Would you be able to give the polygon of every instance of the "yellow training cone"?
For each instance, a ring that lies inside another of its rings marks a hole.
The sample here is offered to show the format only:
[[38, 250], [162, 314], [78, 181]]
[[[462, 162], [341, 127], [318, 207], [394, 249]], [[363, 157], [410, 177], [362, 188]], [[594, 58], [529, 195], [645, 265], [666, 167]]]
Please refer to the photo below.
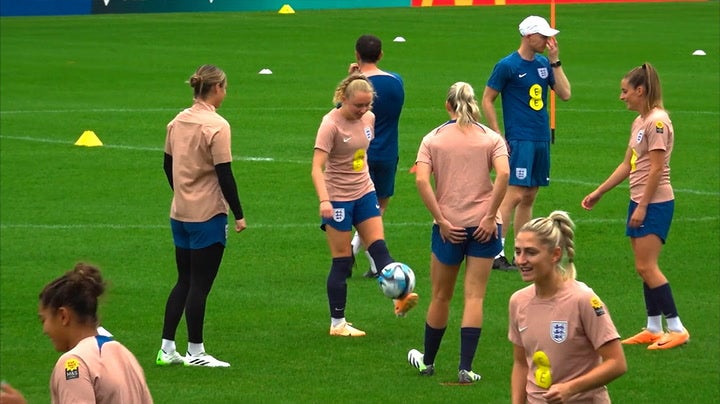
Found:
[[85, 130], [75, 143], [76, 146], [82, 146], [91, 147], [102, 146], [103, 144], [94, 132], [89, 130]]
[[288, 4], [286, 4], [282, 6], [278, 12], [280, 14], [294, 14], [295, 12], [292, 7]]

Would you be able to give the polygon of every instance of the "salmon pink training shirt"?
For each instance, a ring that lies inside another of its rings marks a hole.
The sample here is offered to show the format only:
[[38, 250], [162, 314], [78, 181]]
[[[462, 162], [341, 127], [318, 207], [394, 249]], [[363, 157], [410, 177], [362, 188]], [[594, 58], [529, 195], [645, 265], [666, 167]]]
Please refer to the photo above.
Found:
[[329, 153], [324, 172], [326, 187], [331, 201], [350, 201], [359, 199], [366, 194], [375, 190], [374, 185], [369, 174], [367, 159], [367, 150], [374, 135], [375, 115], [369, 111], [363, 115], [360, 119], [350, 120], [344, 117], [341, 110], [336, 108], [331, 111], [324, 116], [318, 130], [314, 148]]
[[59, 358], [53, 370], [50, 382], [50, 388], [53, 404], [68, 403], [93, 403], [104, 404], [126, 403], [149, 404], [153, 403], [145, 378], [143, 370], [134, 356], [125, 346], [109, 337], [99, 336], [94, 336], [83, 339], [73, 348]]
[[664, 161], [662, 173], [658, 188], [649, 203], [656, 203], [674, 200], [674, 194], [670, 182], [670, 169], [669, 164], [674, 142], [674, 132], [672, 123], [666, 111], [655, 107], [645, 118], [638, 116], [632, 124], [629, 146], [632, 150], [631, 165], [631, 171], [629, 176], [630, 188], [630, 196], [632, 201], [639, 203], [642, 199], [651, 165], [649, 156], [649, 152], [659, 150], [664, 152]]
[[[537, 296], [534, 284], [515, 292], [511, 297], [509, 304], [509, 326], [508, 337], [513, 344], [523, 347], [528, 365], [528, 373], [526, 383], [527, 402], [531, 404], [547, 402], [542, 396], [552, 384], [566, 382], [587, 373], [601, 362], [601, 356], [595, 351], [607, 342], [620, 338], [608, 311], [602, 302], [588, 286], [575, 280], [567, 280], [556, 294], [549, 298], [541, 298]], [[603, 386], [571, 397], [573, 403], [610, 403], [607, 387]]]
[[185, 222], [204, 222], [219, 214], [228, 214], [228, 205], [224, 198], [215, 169], [216, 164], [232, 162], [230, 125], [223, 117], [216, 113], [214, 106], [196, 99], [194, 104], [177, 115], [167, 126], [167, 133], [164, 152], [172, 157], [173, 165], [172, 169], [174, 189], [170, 218]]
[[[444, 216], [455, 226], [468, 227], [478, 226], [488, 210], [493, 192], [493, 180], [490, 174], [493, 168], [493, 162], [497, 157], [508, 156], [506, 143], [500, 135], [484, 125], [474, 123], [463, 130], [452, 120], [429, 132], [423, 139], [417, 155], [416, 162], [428, 164], [434, 176], [437, 202]], [[503, 224], [499, 213], [496, 217], [496, 223]]]

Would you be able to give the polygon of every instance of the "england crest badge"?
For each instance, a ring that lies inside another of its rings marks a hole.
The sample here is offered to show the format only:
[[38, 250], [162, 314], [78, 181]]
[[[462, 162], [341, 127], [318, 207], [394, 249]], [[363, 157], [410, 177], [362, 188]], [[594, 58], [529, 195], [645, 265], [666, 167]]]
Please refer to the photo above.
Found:
[[343, 208], [335, 208], [337, 209], [333, 209], [333, 220], [336, 222], [342, 222], [345, 218], [345, 209]]
[[552, 321], [550, 327], [550, 331], [552, 340], [557, 343], [563, 343], [567, 339], [568, 329], [568, 321]]

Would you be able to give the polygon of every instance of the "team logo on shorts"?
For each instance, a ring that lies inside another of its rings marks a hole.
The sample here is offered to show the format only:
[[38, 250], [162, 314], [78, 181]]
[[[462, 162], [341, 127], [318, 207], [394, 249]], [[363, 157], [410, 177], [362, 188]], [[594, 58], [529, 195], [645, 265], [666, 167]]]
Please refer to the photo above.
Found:
[[636, 137], [636, 143], [640, 143], [642, 141], [644, 134], [644, 130], [639, 130]]
[[336, 222], [342, 222], [345, 218], [345, 209], [343, 208], [335, 208], [337, 209], [333, 209], [333, 220]]
[[547, 68], [543, 67], [537, 69], [538, 73], [538, 75], [541, 77], [539, 78], [546, 79], [548, 76], [548, 72]]
[[516, 168], [515, 173], [516, 178], [520, 180], [524, 180], [527, 176], [527, 169], [525, 168]]
[[567, 321], [552, 321], [550, 327], [550, 331], [552, 340], [557, 343], [563, 343], [567, 338], [568, 329], [568, 325]]
[[68, 359], [65, 363], [65, 368], [66, 380], [77, 379], [79, 378], [79, 364], [77, 360], [75, 359]]
[[372, 140], [373, 135], [372, 134], [372, 129], [369, 127], [365, 127], [364, 130], [364, 132], [368, 140]]

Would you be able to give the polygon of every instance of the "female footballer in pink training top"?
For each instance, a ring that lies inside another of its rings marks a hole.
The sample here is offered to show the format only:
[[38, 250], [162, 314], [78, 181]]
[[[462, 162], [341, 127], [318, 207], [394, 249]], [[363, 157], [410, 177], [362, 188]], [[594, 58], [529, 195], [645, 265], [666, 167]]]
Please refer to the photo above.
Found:
[[[378, 200], [369, 174], [367, 162], [367, 150], [374, 135], [374, 114], [370, 111], [374, 94], [373, 86], [364, 75], [354, 74], [343, 80], [336, 89], [333, 101], [338, 106], [324, 116], [317, 133], [312, 164], [312, 178], [319, 201], [319, 212], [322, 219], [321, 229], [325, 230], [332, 258], [332, 262], [327, 281], [327, 292], [331, 319], [330, 336], [364, 336], [365, 332], [353, 327], [346, 321], [345, 310], [347, 295], [347, 278], [352, 268], [353, 261], [351, 241], [353, 225], [368, 245], [367, 249], [379, 270], [394, 261], [386, 246], [382, 219]], [[395, 315], [402, 316], [417, 304], [418, 294], [409, 293], [395, 300]]]
[[575, 279], [576, 271], [574, 264], [575, 250], [573, 223], [565, 212], [555, 211], [547, 217], [533, 219], [521, 227], [515, 239], [515, 259], [523, 280], [533, 284], [513, 293], [509, 303], [509, 327], [508, 336], [513, 345], [513, 365], [511, 379], [511, 400], [512, 404], [561, 403], [611, 403], [606, 384], [626, 373], [627, 366], [619, 335], [606, 308], [590, 287]]
[[146, 382], [143, 370], [134, 356], [125, 346], [109, 337], [98, 335], [97, 328], [98, 320], [97, 315], [98, 299], [106, 289], [100, 271], [95, 267], [82, 263], [76, 265], [73, 269], [46, 285], [39, 296], [39, 317], [43, 326], [43, 331], [51, 339], [56, 350], [64, 353], [58, 360], [52, 373], [50, 384], [52, 403], [130, 403], [147, 404], [153, 401]]
[[[230, 363], [218, 359], [206, 352], [204, 341], [204, 323], [207, 300], [219, 270], [227, 241], [228, 227], [228, 209], [234, 214], [234, 230], [239, 233], [247, 227], [232, 170], [231, 129], [227, 120], [217, 113], [226, 97], [228, 82], [226, 73], [217, 66], [207, 64], [199, 67], [188, 81], [193, 90], [193, 105], [178, 113], [167, 125], [163, 168], [173, 195], [170, 211], [170, 222], [175, 251], [177, 279], [166, 300], [161, 345], [156, 357], [156, 364], [161, 366], [178, 365], [205, 367], [229, 367]], [[175, 338], [183, 313], [186, 319], [188, 346], [185, 357], [178, 352]]]
[[[430, 272], [432, 295], [426, 318], [423, 353], [415, 349], [408, 351], [408, 360], [421, 374], [431, 376], [434, 372], [434, 362], [448, 323], [451, 302], [462, 262], [465, 261], [464, 284], [464, 301], [460, 334], [460, 358], [458, 366], [458, 379], [460, 383], [470, 383], [480, 380], [482, 376], [472, 371], [472, 364], [482, 331], [484, 299], [494, 257], [502, 248], [499, 208], [507, 190], [509, 174], [508, 151], [503, 138], [489, 128], [478, 123], [480, 112], [473, 88], [467, 83], [457, 82], [450, 87], [444, 104], [450, 120], [433, 130], [423, 138], [416, 159], [416, 185], [423, 202], [433, 217]], [[493, 170], [496, 175], [494, 182], [490, 175]], [[434, 177], [435, 189], [430, 178]]]
[[[626, 229], [626, 235], [630, 237], [631, 246], [635, 259], [635, 269], [642, 279], [647, 318], [646, 327], [639, 333], [622, 341], [623, 344], [646, 344], [650, 350], [670, 349], [688, 343], [690, 336], [679, 317], [669, 282], [659, 268], [658, 258], [669, 231], [674, 210], [674, 195], [670, 180], [670, 169], [669, 165], [674, 143], [674, 130], [668, 114], [664, 109], [660, 81], [656, 70], [648, 62], [630, 70], [621, 81], [621, 100], [626, 103], [628, 109], [636, 111], [640, 114], [633, 122], [628, 146], [623, 160], [608, 178], [582, 201], [582, 207], [590, 211], [604, 194], [628, 178], [630, 183], [630, 199]], [[664, 315], [667, 325], [667, 332], [663, 332], [662, 319]]]

